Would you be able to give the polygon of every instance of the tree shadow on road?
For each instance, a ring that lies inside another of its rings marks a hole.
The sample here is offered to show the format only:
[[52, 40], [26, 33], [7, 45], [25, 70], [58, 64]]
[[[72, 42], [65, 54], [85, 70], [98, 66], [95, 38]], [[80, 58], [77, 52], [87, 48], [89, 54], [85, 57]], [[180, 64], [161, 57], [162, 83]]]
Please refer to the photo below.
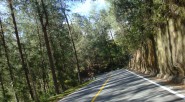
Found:
[[72, 94], [65, 99], [59, 102], [91, 102], [92, 99], [96, 94], [105, 81], [109, 78], [109, 80], [108, 82], [101, 93], [98, 96], [95, 101], [96, 102], [184, 102], [184, 100], [172, 94], [167, 91], [160, 88], [156, 85], [152, 84], [147, 81], [132, 74], [123, 70], [117, 70], [100, 77], [95, 81], [87, 86]]
[[149, 83], [149, 82], [130, 73], [125, 73], [125, 72], [119, 75], [114, 75], [111, 80], [112, 81], [109, 81], [104, 89], [101, 93], [96, 100], [96, 102], [184, 102], [184, 100], [167, 91], [160, 88], [156, 85]]

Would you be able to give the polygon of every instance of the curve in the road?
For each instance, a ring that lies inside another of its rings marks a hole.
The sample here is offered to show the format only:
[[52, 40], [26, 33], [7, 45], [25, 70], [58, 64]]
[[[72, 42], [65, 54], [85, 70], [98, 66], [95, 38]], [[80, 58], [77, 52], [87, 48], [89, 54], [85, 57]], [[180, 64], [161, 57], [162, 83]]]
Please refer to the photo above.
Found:
[[179, 95], [173, 95], [175, 94], [171, 91], [165, 89], [157, 84], [155, 84], [148, 79], [138, 75], [134, 73], [124, 69], [119, 69], [121, 70], [117, 70], [98, 76], [97, 76], [95, 81], [94, 81], [90, 84], [84, 87], [62, 99], [58, 102], [185, 102], [184, 98], [182, 96], [180, 99]]

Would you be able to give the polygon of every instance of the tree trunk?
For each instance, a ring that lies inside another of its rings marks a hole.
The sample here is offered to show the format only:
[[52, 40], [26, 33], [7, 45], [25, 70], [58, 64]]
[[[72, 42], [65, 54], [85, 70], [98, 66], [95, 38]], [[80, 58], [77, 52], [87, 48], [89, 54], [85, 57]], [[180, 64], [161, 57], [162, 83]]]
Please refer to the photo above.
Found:
[[168, 32], [169, 33], [167, 33], [169, 38], [168, 39], [169, 45], [170, 55], [170, 59], [169, 64], [170, 68], [169, 68], [171, 72], [170, 74], [174, 75], [172, 76], [177, 76], [178, 77], [179, 76], [179, 72], [177, 68], [175, 67], [174, 66], [173, 55], [172, 46], [171, 39], [170, 30], [169, 25], [170, 27], [169, 22], [167, 19], [167, 25], [168, 29], [167, 27]]
[[2, 78], [2, 74], [0, 72], [0, 82], [2, 90], [3, 96], [3, 101], [6, 102], [7, 102], [5, 89], [4, 87], [4, 83]]
[[[61, 59], [63, 63], [62, 64], [62, 70], [64, 74], [65, 72], [66, 67], [65, 64], [65, 56], [64, 51], [65, 53], [63, 46], [62, 48], [62, 43], [60, 42], [61, 53], [62, 55]], [[60, 83], [64, 92], [66, 90], [66, 87], [63, 85], [65, 84], [61, 82], [63, 82], [61, 79]]]
[[159, 73], [158, 60], [157, 55], [156, 44], [154, 39], [154, 35], [152, 33], [150, 40], [152, 41], [152, 45], [154, 57], [154, 62], [155, 72], [156, 70], [155, 74], [157, 75]]
[[39, 19], [42, 27], [42, 30], [44, 34], [44, 38], [46, 46], [48, 58], [49, 58], [49, 62], [52, 74], [52, 76], [55, 88], [55, 92], [58, 94], [60, 93], [57, 81], [57, 79], [54, 65], [53, 56], [52, 54], [50, 45], [47, 32], [48, 20], [48, 15], [44, 4], [43, 0], [41, 0], [41, 5], [42, 3], [41, 7], [42, 6], [45, 17], [46, 22], [44, 24], [43, 15], [42, 13], [41, 13], [39, 5], [37, 1], [36, 2], [37, 7], [37, 11], [39, 15]]
[[9, 5], [11, 13], [11, 14], [13, 21], [15, 32], [16, 37], [17, 41], [17, 43], [18, 47], [21, 60], [22, 64], [22, 67], [24, 71], [26, 79], [30, 94], [32, 99], [34, 100], [34, 97], [30, 82], [28, 74], [29, 73], [27, 68], [26, 68], [24, 59], [22, 51], [22, 46], [21, 45], [19, 36], [17, 27], [16, 20], [14, 14], [13, 5], [12, 4], [12, 0], [8, 0]]
[[[41, 52], [41, 63], [40, 61], [41, 64], [42, 74], [43, 88], [43, 89], [46, 94], [46, 76], [45, 67], [46, 69], [44, 62], [45, 62], [44, 57], [44, 53], [43, 55], [44, 50], [42, 45], [42, 41], [41, 38], [38, 24], [37, 20], [36, 19], [37, 28], [37, 32], [39, 44], [39, 49]], [[42, 88], [42, 85], [41, 86]]]
[[[112, 31], [110, 31], [110, 34], [114, 44], [115, 44], [115, 47], [114, 48], [116, 52], [118, 52], [119, 50], [113, 36]], [[117, 53], [116, 53], [116, 57], [118, 57], [118, 63], [120, 66], [121, 63], [120, 58], [118, 53]]]
[[30, 78], [30, 82], [32, 83], [33, 89], [33, 94], [36, 102], [40, 102], [40, 99], [39, 101], [38, 97], [35, 85], [36, 81], [34, 80], [33, 79], [34, 75], [35, 77], [34, 71], [30, 68], [29, 61], [26, 59], [28, 59], [25, 46], [23, 45], [22, 44], [24, 54], [25, 56], [26, 65], [30, 73], [31, 77]]
[[78, 57], [77, 53], [76, 48], [72, 34], [72, 33], [69, 23], [68, 19], [66, 15], [65, 10], [62, 10], [67, 23], [69, 34], [69, 35], [71, 39], [72, 44], [75, 55], [76, 62], [77, 66], [78, 75], [78, 79], [79, 83], [81, 83], [80, 70], [79, 64]]
[[10, 76], [13, 88], [16, 100], [16, 102], [20, 102], [19, 101], [17, 94], [15, 90], [15, 85], [14, 87], [15, 84], [14, 79], [14, 75], [12, 70], [11, 67], [9, 59], [9, 56], [7, 47], [6, 42], [4, 37], [4, 33], [3, 26], [1, 21], [1, 17], [0, 20], [0, 25], [1, 31], [1, 35], [0, 35], [2, 40], [5, 54], [6, 60], [7, 63]]
[[105, 40], [105, 44], [106, 42], [105, 46], [107, 47], [109, 56], [109, 63], [111, 64], [111, 68], [113, 63], [114, 66], [114, 63], [115, 65], [114, 60], [112, 56], [111, 49], [109, 46], [108, 41]]

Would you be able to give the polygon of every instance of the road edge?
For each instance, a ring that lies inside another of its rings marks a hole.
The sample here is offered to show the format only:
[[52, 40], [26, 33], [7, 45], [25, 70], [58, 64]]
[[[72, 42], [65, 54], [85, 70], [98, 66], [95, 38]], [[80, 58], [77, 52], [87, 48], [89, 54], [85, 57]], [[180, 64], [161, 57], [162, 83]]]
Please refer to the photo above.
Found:
[[151, 80], [137, 74], [133, 72], [126, 69], [126, 71], [139, 77], [151, 83], [156, 85], [161, 88], [177, 96], [185, 100], [185, 95], [179, 93], [165, 86], [163, 86]]

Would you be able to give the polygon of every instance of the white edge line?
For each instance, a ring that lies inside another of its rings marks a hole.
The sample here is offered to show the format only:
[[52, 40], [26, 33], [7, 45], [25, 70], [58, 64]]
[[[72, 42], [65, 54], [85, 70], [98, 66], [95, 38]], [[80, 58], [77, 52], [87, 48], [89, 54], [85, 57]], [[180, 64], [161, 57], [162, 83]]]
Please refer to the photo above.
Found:
[[138, 75], [135, 73], [128, 70], [125, 71], [127, 71], [145, 80], [150, 82], [150, 83], [154, 84], [167, 91], [173, 94], [174, 94], [179, 97], [185, 100], [185, 95], [181, 94], [180, 94], [177, 92], [167, 87], [161, 85], [155, 82], [143, 77], [143, 76]]

